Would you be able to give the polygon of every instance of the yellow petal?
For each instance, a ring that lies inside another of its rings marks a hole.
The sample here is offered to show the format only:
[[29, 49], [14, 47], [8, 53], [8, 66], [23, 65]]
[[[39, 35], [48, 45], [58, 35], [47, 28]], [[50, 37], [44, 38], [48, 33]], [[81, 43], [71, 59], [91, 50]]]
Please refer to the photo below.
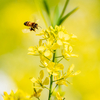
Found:
[[29, 52], [26, 54], [31, 55], [35, 55], [37, 53], [35, 52]]
[[69, 55], [72, 57], [78, 57], [78, 55], [74, 54]]
[[56, 43], [54, 43], [51, 49], [55, 50], [59, 48], [60, 46]]
[[73, 50], [72, 46], [69, 46], [69, 52], [72, 52]]
[[44, 46], [39, 46], [38, 49], [39, 51], [43, 51], [47, 48]]
[[43, 85], [48, 85], [49, 83], [49, 79], [50, 78], [46, 77], [43, 83]]
[[64, 68], [63, 64], [59, 63], [54, 67], [59, 70], [63, 70]]
[[8, 96], [8, 93], [6, 92], [3, 93], [5, 94], [3, 95]]
[[40, 79], [43, 79], [44, 75], [44, 71], [42, 69], [40, 72]]
[[68, 86], [66, 82], [64, 80], [63, 85]]
[[68, 68], [67, 73], [68, 74], [72, 73], [74, 68], [74, 64], [73, 64]]
[[32, 46], [27, 49], [31, 52], [34, 51], [34, 47]]
[[42, 91], [42, 89], [40, 89], [36, 92], [39, 93], [43, 92]]
[[50, 46], [53, 44], [53, 38], [52, 37], [47, 40], [47, 45]]
[[73, 34], [71, 34], [71, 38], [73, 39], [77, 39], [77, 36]]
[[64, 32], [60, 31], [59, 33], [58, 31], [58, 37], [61, 39], [65, 38], [64, 37]]
[[56, 95], [57, 99], [61, 98], [60, 97], [60, 95], [58, 91]]
[[47, 57], [51, 56], [52, 58], [52, 53], [48, 50], [46, 51], [45, 51], [44, 55]]
[[81, 73], [81, 71], [79, 70], [75, 72], [74, 75], [77, 75]]
[[69, 40], [70, 38], [71, 37], [67, 34], [64, 34], [64, 40]]
[[51, 71], [48, 67], [47, 70], [47, 72], [50, 74], [52, 74], [52, 69]]
[[75, 76], [81, 73], [81, 71], [79, 70], [77, 71], [73, 74], [68, 77], [71, 77]]
[[57, 100], [63, 100], [63, 96], [62, 98], [59, 93], [58, 91], [56, 95]]
[[14, 95], [14, 93], [12, 89], [11, 91], [11, 95]]
[[55, 72], [54, 70], [52, 75], [54, 76], [54, 77], [59, 75], [59, 72], [57, 71]]
[[43, 45], [42, 44], [42, 39], [40, 39], [39, 42], [39, 46]]
[[64, 45], [64, 50], [67, 51], [68, 51], [68, 46], [70, 45]]
[[31, 80], [33, 83], [36, 83], [37, 80], [33, 77]]
[[63, 45], [62, 41], [61, 40], [57, 40], [57, 44], [61, 46], [62, 45]]
[[48, 65], [48, 69], [49, 67], [50, 69], [54, 67], [55, 65], [55, 63], [54, 62], [50, 62]]

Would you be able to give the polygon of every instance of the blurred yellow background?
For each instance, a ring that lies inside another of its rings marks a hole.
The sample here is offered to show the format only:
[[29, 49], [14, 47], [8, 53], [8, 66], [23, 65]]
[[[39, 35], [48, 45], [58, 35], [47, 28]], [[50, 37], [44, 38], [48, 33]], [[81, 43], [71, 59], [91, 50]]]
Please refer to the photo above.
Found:
[[[15, 89], [20, 89], [28, 93], [32, 93], [32, 84], [29, 78], [33, 76], [38, 76], [38, 74], [41, 69], [39, 66], [40, 62], [38, 57], [27, 55], [29, 46], [33, 46], [38, 44], [38, 38], [35, 34], [46, 28], [45, 24], [42, 18], [40, 13], [39, 12], [38, 5], [35, 1], [37, 0], [0, 0], [0, 95], [4, 93], [2, 92], [6, 90], [9, 94], [11, 89], [15, 91], [17, 90]], [[100, 100], [100, 0], [70, 0], [69, 4], [66, 10], [66, 14], [74, 8], [78, 6], [79, 8], [76, 12], [66, 19], [66, 21], [61, 25], [63, 26], [67, 29], [68, 33], [72, 33], [76, 35], [77, 35], [78, 39], [77, 41], [73, 41], [74, 47], [74, 53], [79, 55], [79, 57], [77, 58], [71, 58], [68, 63], [68, 61], [64, 60], [62, 62], [65, 66], [73, 64], [75, 64], [75, 71], [77, 70], [81, 70], [81, 74], [77, 76], [70, 79], [70, 81], [74, 84], [67, 87], [61, 87], [64, 88], [62, 92], [66, 91], [64, 97], [66, 97], [66, 100]], [[22, 32], [22, 29], [26, 28], [23, 23], [26, 21], [33, 21], [35, 20], [34, 16], [37, 19], [39, 19], [38, 23], [42, 28], [41, 30], [41, 28], [35, 32], [33, 32], [26, 34]], [[60, 13], [65, 3], [65, 0], [47, 0], [48, 3], [51, 10], [51, 12], [53, 12], [56, 5], [59, 4]], [[43, 94], [45, 94], [45, 92], [44, 91], [41, 98], [43, 98]], [[0, 96], [0, 100], [2, 100], [2, 97]]]

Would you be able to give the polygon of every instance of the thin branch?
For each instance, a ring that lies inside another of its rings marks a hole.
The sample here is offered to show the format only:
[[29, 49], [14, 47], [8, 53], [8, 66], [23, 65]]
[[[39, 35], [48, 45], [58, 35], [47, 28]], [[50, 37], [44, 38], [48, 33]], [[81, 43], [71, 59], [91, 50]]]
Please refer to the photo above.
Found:
[[62, 60], [64, 59], [62, 58], [56, 63], [58, 63]]
[[57, 58], [64, 57], [62, 56], [56, 56], [58, 57], [54, 57]]
[[58, 85], [57, 83], [53, 90], [51, 94], [52, 94]]
[[53, 81], [54, 82], [64, 79], [65, 78], [63, 78]]

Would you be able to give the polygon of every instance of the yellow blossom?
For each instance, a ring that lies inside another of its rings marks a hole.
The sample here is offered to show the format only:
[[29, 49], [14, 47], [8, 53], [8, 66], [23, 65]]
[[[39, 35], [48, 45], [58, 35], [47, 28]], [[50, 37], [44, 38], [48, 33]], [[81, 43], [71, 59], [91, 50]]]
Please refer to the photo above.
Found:
[[59, 63], [58, 64], [53, 62], [50, 62], [47, 67], [47, 72], [48, 70], [49, 74], [51, 74], [55, 76], [56, 76], [60, 73], [58, 72], [64, 69], [64, 68], [63, 64]]
[[66, 59], [68, 59], [70, 57], [78, 57], [78, 55], [72, 53], [73, 51], [73, 50], [72, 46], [68, 44], [69, 45], [64, 45], [64, 49], [62, 51], [62, 56]]
[[55, 50], [59, 48], [60, 46], [56, 43], [54, 43], [51, 48], [53, 50]]
[[26, 94], [20, 90], [18, 90], [18, 91], [14, 93], [12, 89], [11, 92], [8, 96], [7, 92], [4, 92], [3, 99], [6, 100], [20, 100], [18, 99], [23, 100], [30, 100], [30, 96]]
[[49, 79], [50, 78], [46, 77], [43, 82], [42, 80], [44, 77], [44, 71], [42, 70], [41, 69], [39, 77], [38, 78], [38, 79], [33, 78], [35, 77], [31, 78], [31, 82], [32, 81], [34, 85], [33, 88], [41, 88], [39, 87], [45, 88], [44, 84], [45, 85], [48, 85], [49, 83]]
[[[81, 72], [79, 71], [75, 71], [77, 72], [73, 73], [74, 65], [72, 64], [64, 74], [63, 71], [64, 67], [63, 64], [59, 63], [64, 57], [67, 60], [69, 60], [70, 57], [78, 57], [78, 55], [74, 54], [73, 53], [73, 47], [70, 41], [72, 40], [70, 39], [75, 39], [78, 37], [73, 34], [71, 34], [67, 33], [66, 29], [64, 27], [60, 26], [57, 26], [57, 25], [53, 28], [51, 25], [48, 29], [44, 30], [38, 34], [36, 35], [42, 36], [43, 39], [40, 39], [39, 44], [38, 46], [32, 47], [29, 48], [29, 52], [28, 54], [34, 55], [38, 54], [40, 57], [40, 61], [42, 65], [43, 66], [39, 66], [45, 68], [46, 68], [51, 78], [50, 79], [53, 81], [49, 84], [52, 84], [54, 82], [58, 85], [63, 85], [68, 86], [68, 82], [67, 78], [72, 77], [79, 74]], [[31, 78], [31, 82], [32, 81], [34, 86], [33, 87], [34, 91], [33, 96], [34, 96], [39, 99], [39, 98], [41, 94], [41, 92], [43, 88], [48, 88], [44, 85], [48, 85], [49, 83], [49, 78], [47, 77], [46, 77], [43, 82], [44, 74], [43, 70], [41, 70], [38, 79], [34, 78], [35, 77]], [[54, 54], [57, 49], [61, 49], [61, 54], [63, 54], [55, 57]], [[59, 94], [58, 92], [56, 96], [57, 98], [57, 100], [64, 100], [64, 98], [62, 98]], [[58, 59], [57, 58], [59, 59], [57, 63], [54, 62], [54, 59]], [[53, 78], [54, 80], [51, 79]], [[53, 60], [52, 59], [53, 56]], [[51, 91], [50, 89], [49, 91]]]
[[42, 90], [43, 89], [37, 89], [39, 90], [33, 89], [34, 90], [32, 95], [31, 96], [31, 97], [35, 96], [33, 97], [39, 98], [41, 94]]
[[61, 96], [60, 95], [58, 91], [56, 94], [56, 96], [57, 100], [63, 100], [65, 99]]
[[73, 74], [74, 68], [74, 64], [73, 64], [70, 66], [69, 67], [66, 73], [62, 73], [62, 75], [55, 77], [56, 84], [61, 85], [69, 86], [66, 84], [68, 83], [72, 84], [69, 82], [68, 82], [67, 78], [70, 77], [76, 76], [76, 75], [80, 74], [80, 71], [79, 70], [74, 73]]
[[34, 55], [38, 52], [37, 51], [36, 47], [31, 46], [31, 47], [28, 48], [29, 52], [27, 53], [30, 55]]
[[33, 55], [37, 55], [37, 54], [42, 57], [40, 57], [41, 61], [45, 60], [49, 60], [50, 62], [50, 58], [51, 59], [54, 52], [54, 50], [60, 49], [61, 45], [63, 47], [62, 50], [62, 56], [66, 59], [68, 60], [69, 57], [77, 57], [77, 55], [72, 53], [73, 51], [73, 49], [70, 43], [70, 40], [73, 39], [78, 38], [73, 34], [68, 34], [65, 28], [60, 26], [55, 26], [55, 27], [54, 29], [51, 25], [48, 29], [44, 30], [37, 35], [41, 36], [42, 34], [43, 38], [44, 39], [40, 39], [39, 44], [39, 46], [32, 47], [32, 45], [29, 49], [29, 53], [27, 54]]

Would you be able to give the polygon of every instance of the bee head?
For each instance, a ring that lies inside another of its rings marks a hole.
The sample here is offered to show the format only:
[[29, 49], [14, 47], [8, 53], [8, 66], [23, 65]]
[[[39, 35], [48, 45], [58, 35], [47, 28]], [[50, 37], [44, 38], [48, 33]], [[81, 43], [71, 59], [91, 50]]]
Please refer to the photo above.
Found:
[[34, 25], [37, 29], [38, 28], [38, 24], [37, 23]]
[[26, 25], [28, 21], [27, 21], [23, 24]]

